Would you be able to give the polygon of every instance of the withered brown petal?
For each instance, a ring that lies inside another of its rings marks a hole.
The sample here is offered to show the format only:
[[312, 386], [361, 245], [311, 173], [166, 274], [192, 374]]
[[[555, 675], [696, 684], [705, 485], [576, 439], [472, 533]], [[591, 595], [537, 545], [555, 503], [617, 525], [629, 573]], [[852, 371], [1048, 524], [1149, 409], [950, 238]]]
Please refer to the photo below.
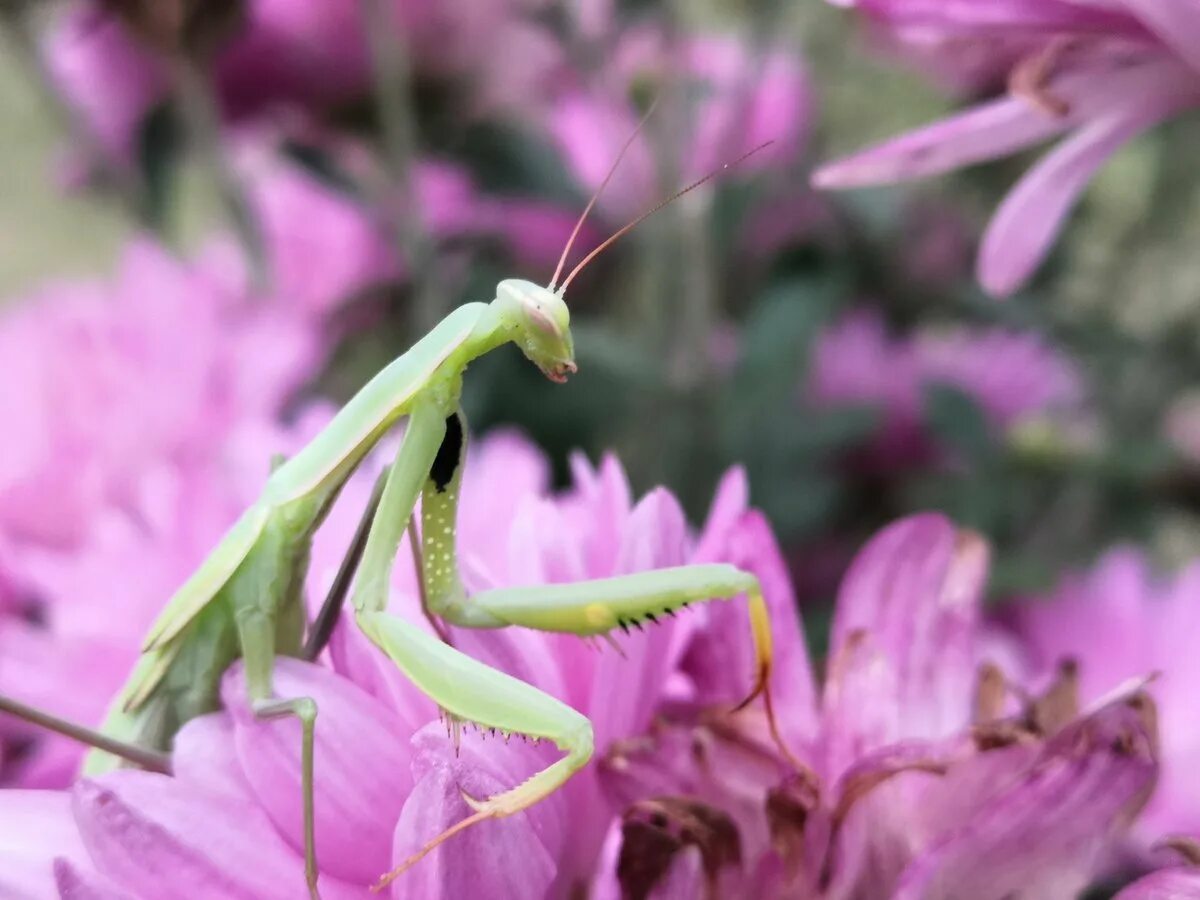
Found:
[[695, 799], [684, 797], [662, 797], [636, 803], [624, 812], [622, 828], [622, 843], [617, 865], [617, 877], [624, 897], [630, 900], [645, 900], [668, 871], [675, 856], [687, 847], [699, 848], [709, 884], [715, 884], [723, 867], [740, 865], [741, 859], [741, 839], [735, 823], [725, 812]]

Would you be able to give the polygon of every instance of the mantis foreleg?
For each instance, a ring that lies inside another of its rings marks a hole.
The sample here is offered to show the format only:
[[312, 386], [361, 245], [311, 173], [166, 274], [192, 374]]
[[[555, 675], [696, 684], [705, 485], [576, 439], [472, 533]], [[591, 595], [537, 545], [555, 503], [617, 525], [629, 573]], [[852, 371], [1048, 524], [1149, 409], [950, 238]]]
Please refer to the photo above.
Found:
[[435, 700], [456, 725], [469, 722], [481, 728], [548, 739], [568, 754], [513, 789], [483, 800], [467, 799], [476, 812], [430, 840], [375, 886], [381, 889], [447, 839], [476, 823], [518, 813], [555, 791], [590, 760], [593, 747], [592, 727], [588, 719], [561, 701], [513, 677], [473, 659], [409, 623], [387, 613], [366, 611], [359, 613], [357, 619], [368, 637], [389, 655], [419, 689]]

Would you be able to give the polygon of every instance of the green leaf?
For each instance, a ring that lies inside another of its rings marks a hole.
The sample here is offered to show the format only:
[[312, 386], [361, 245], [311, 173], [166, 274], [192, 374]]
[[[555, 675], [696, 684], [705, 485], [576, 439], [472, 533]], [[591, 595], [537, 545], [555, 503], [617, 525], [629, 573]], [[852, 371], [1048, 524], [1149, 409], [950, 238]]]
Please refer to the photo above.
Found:
[[924, 412], [927, 425], [940, 440], [971, 460], [982, 461], [996, 456], [994, 435], [983, 410], [972, 396], [958, 388], [943, 384], [930, 384], [924, 388]]

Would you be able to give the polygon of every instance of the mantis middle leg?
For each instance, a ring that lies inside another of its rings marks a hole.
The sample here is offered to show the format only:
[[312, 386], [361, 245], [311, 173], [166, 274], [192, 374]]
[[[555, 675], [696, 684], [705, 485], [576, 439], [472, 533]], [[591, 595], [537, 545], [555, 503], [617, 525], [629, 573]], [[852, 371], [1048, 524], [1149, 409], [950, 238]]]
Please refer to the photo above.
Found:
[[275, 655], [275, 625], [265, 615], [251, 611], [239, 611], [237, 623], [243, 654], [247, 694], [251, 710], [257, 718], [267, 720], [288, 717], [298, 718], [302, 729], [301, 766], [305, 870], [306, 882], [312, 899], [320, 900], [318, 885], [319, 873], [315, 845], [314, 756], [314, 738], [317, 709], [315, 701], [309, 697], [275, 698], [273, 688], [273, 667]]

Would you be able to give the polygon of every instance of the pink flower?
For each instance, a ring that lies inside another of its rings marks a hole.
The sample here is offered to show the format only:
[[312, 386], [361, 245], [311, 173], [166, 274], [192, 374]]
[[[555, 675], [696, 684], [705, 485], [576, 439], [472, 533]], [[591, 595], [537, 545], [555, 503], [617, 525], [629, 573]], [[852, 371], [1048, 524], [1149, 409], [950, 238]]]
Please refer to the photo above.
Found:
[[[780, 166], [796, 157], [808, 134], [812, 105], [807, 76], [793, 53], [771, 49], [752, 61], [749, 47], [733, 38], [715, 35], [683, 38], [675, 49], [661, 32], [647, 27], [629, 30], [619, 39], [610, 68], [620, 89], [616, 95], [580, 88], [563, 90], [550, 114], [550, 128], [577, 179], [590, 192], [596, 189], [639, 119], [631, 93], [666, 77], [667, 67], [673, 64], [681, 75], [683, 96], [699, 98], [684, 108], [687, 124], [679, 176], [684, 184], [770, 139], [776, 144], [746, 161], [747, 172]], [[598, 201], [599, 208], [613, 219], [624, 220], [652, 205], [664, 188], [657, 184], [655, 162], [649, 142], [641, 136], [630, 149], [617, 177]]]
[[[73, 786], [70, 807], [39, 795], [20, 795], [0, 829], [0, 851], [19, 834], [26, 815], [54, 815], [53, 827], [80, 837], [22, 847], [10, 875], [49, 892], [67, 878], [140, 896], [170, 893], [184, 879], [192, 896], [290, 897], [303, 890], [298, 777], [298, 737], [289, 723], [259, 724], [245, 706], [240, 667], [233, 667], [222, 686], [226, 711], [190, 722], [175, 741], [175, 778], [128, 771]], [[516, 436], [499, 434], [475, 444], [465, 476], [459, 538], [468, 587], [571, 580], [703, 560], [730, 560], [758, 571], [772, 605], [778, 664], [773, 682], [783, 703], [805, 692], [800, 633], [778, 550], [760, 514], [747, 508], [745, 478], [735, 470], [722, 482], [703, 533], [693, 536], [674, 497], [658, 489], [635, 504], [620, 466], [609, 457], [596, 468], [574, 459], [575, 487], [563, 496], [548, 493], [548, 466], [542, 455]], [[436, 720], [435, 708], [344, 619], [330, 647], [331, 668], [279, 660], [276, 689], [284, 696], [307, 694], [317, 699], [318, 840], [324, 897], [363, 896], [365, 887], [439, 830], [468, 814], [459, 789], [481, 796], [515, 783], [551, 758], [546, 749], [464, 735], [459, 756]], [[593, 650], [577, 639], [512, 629], [499, 632], [454, 631], [456, 646], [562, 698], [593, 718], [599, 752], [648, 730], [664, 705], [706, 709], [739, 697], [750, 682], [752, 656], [744, 608], [735, 603], [701, 607], [648, 630], [619, 637], [624, 655]], [[614, 810], [593, 764], [571, 780], [565, 790], [520, 816], [482, 826], [438, 850], [395, 884], [394, 896], [541, 897], [549, 890], [564, 894], [589, 881]], [[317, 538], [311, 582], [313, 596], [323, 593], [373, 478], [369, 468], [356, 475]], [[413, 570], [401, 554], [394, 611], [420, 623]], [[137, 575], [113, 571], [109, 579], [119, 581]]]
[[1171, 850], [1177, 851], [1178, 858], [1172, 860], [1172, 864], [1164, 867], [1136, 881], [1117, 894], [1115, 900], [1195, 900], [1200, 897], [1200, 844], [1195, 837], [1181, 837], [1168, 842]]
[[934, 449], [924, 426], [925, 391], [940, 384], [960, 390], [974, 399], [995, 429], [1005, 432], [1035, 418], [1073, 412], [1081, 406], [1084, 393], [1080, 375], [1072, 363], [1034, 335], [996, 329], [925, 330], [908, 339], [891, 336], [880, 315], [866, 310], [849, 315], [817, 337], [806, 394], [818, 406], [860, 405], [877, 409], [884, 419], [878, 452], [894, 461], [926, 458]]
[[[272, 452], [293, 449], [277, 423], [286, 402], [312, 375], [319, 355], [319, 320], [294, 302], [249, 297], [231, 265], [215, 254], [196, 264], [175, 259], [146, 239], [129, 245], [111, 280], [54, 283], [7, 307], [0, 319], [0, 348], [11, 376], [0, 387], [0, 410], [12, 430], [0, 468], [0, 691], [83, 722], [97, 723], [133, 663], [141, 634], [172, 592], [261, 488]], [[69, 742], [43, 737], [6, 720], [0, 727], [0, 777], [29, 785], [64, 784], [77, 764], [80, 750]], [[336, 204], [319, 202], [293, 181], [300, 194], [290, 205], [299, 221], [288, 226], [293, 231], [324, 228], [329, 236], [354, 226], [338, 220]], [[351, 242], [330, 240], [288, 250], [312, 267], [327, 253], [343, 257], [339, 277], [346, 283], [364, 274], [343, 263]], [[340, 288], [309, 280], [306, 302], [317, 304]]]
[[1013, 624], [1029, 649], [1031, 667], [1044, 673], [1066, 658], [1079, 662], [1080, 693], [1086, 701], [1096, 697], [1119, 681], [1157, 674], [1153, 687], [1161, 712], [1162, 784], [1141, 821], [1137, 832], [1145, 846], [1166, 834], [1200, 831], [1200, 786], [1193, 774], [1200, 757], [1200, 731], [1193, 717], [1195, 686], [1200, 680], [1200, 662], [1190, 639], [1200, 625], [1196, 596], [1200, 588], [1200, 564], [1193, 563], [1172, 577], [1158, 577], [1143, 556], [1130, 548], [1110, 551], [1091, 571], [1067, 577], [1049, 597], [1021, 606]]
[[594, 897], [617, 897], [621, 886], [655, 898], [700, 896], [715, 883], [725, 895], [771, 898], [940, 897], [1075, 896], [1105, 866], [1110, 849], [1155, 783], [1153, 711], [1146, 696], [1126, 691], [1081, 714], [1060, 706], [1056, 717], [1031, 718], [996, 681], [1007, 651], [980, 627], [980, 597], [987, 566], [987, 552], [979, 537], [959, 531], [940, 515], [919, 515], [897, 522], [873, 538], [852, 565], [839, 593], [824, 689], [819, 699], [794, 697], [785, 712], [806, 770], [788, 777], [743, 736], [701, 721], [669, 723], [606, 761], [606, 776], [633, 804], [609, 836]]
[[55, 284], [7, 307], [0, 323], [0, 349], [9, 375], [0, 387], [0, 411], [12, 430], [0, 469], [0, 529], [10, 539], [62, 545], [75, 544], [86, 530], [92, 509], [109, 504], [145, 514], [137, 485], [143, 474], [165, 460], [181, 466], [209, 457], [239, 422], [275, 414], [285, 397], [308, 375], [314, 352], [313, 336], [304, 323], [274, 306], [249, 307], [203, 271], [175, 261], [147, 240], [129, 246], [111, 283], [80, 282]]
[[58, 87], [86, 126], [110, 164], [129, 166], [136, 157], [139, 131], [143, 119], [163, 95], [166, 75], [164, 66], [143, 48], [114, 20], [99, 16], [94, 8], [80, 5], [68, 10], [48, 33], [43, 51]]
[[[294, 305], [306, 312], [325, 315], [363, 290], [398, 277], [400, 267], [388, 230], [364, 200], [321, 184], [295, 167], [273, 159], [249, 171], [250, 200], [265, 240], [270, 294], [282, 305]], [[419, 185], [426, 180], [421, 172]]]
[[[253, 0], [247, 3], [239, 30], [221, 45], [215, 60], [215, 89], [227, 120], [240, 123], [286, 108], [319, 113], [362, 98], [370, 91], [372, 70], [360, 5], [356, 0]], [[389, 10], [421, 73], [471, 87], [476, 110], [525, 104], [560, 63], [561, 53], [545, 31], [526, 15], [522, 5], [509, 0], [428, 3], [423, 0], [394, 0]], [[172, 92], [168, 72], [155, 50], [140, 43], [96, 1], [82, 0], [67, 11], [51, 30], [45, 49], [47, 63], [61, 90], [96, 137], [110, 164], [130, 166], [136, 154], [139, 129], [146, 115]]]
[[989, 102], [820, 168], [813, 177], [817, 186], [839, 188], [888, 183], [935, 174], [1013, 153], [1060, 136], [1060, 143], [1029, 171], [1003, 201], [986, 230], [978, 260], [978, 277], [987, 290], [1002, 297], [1018, 289], [1042, 261], [1072, 206], [1099, 167], [1125, 143], [1166, 120], [1200, 104], [1200, 12], [1187, 0], [1076, 2], [1067, 0], [980, 0], [967, 4], [932, 0], [863, 0], [855, 4], [870, 21], [911, 46], [916, 42], [936, 58], [945, 46], [965, 47], [983, 57], [992, 56], [991, 68], [1009, 72], [1014, 95]]

